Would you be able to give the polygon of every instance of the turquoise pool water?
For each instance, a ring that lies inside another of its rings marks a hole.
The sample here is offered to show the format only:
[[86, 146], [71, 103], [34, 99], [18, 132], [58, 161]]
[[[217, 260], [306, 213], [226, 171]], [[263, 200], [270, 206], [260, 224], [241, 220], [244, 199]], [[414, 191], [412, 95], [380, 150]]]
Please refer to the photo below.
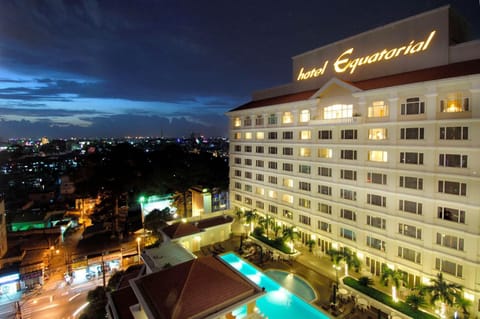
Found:
[[278, 270], [268, 270], [264, 273], [273, 279], [277, 282], [282, 286], [286, 288], [291, 292], [295, 294], [308, 302], [311, 302], [316, 299], [316, 295], [314, 290], [310, 286], [310, 285], [297, 275], [290, 273], [286, 271]]
[[[305, 301], [281, 286], [277, 282], [260, 271], [252, 265], [242, 259], [234, 253], [229, 253], [220, 256], [223, 260], [259, 286], [265, 288], [266, 294], [257, 300], [256, 304], [260, 312], [269, 319], [293, 318], [310, 319], [318, 318], [321, 319], [328, 319], [329, 317]], [[245, 306], [233, 312], [234, 315], [244, 315], [246, 311]]]

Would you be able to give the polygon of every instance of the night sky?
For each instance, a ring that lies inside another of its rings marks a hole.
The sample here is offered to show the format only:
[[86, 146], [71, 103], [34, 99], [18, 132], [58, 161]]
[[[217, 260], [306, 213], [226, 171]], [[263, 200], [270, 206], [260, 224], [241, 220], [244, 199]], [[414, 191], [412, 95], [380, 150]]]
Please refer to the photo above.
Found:
[[344, 0], [286, 1], [276, 0], [234, 1], [222, 0], [122, 1], [0, 0], [0, 141], [16, 137], [61, 137], [188, 136], [192, 134], [210, 136], [227, 136], [228, 124], [225, 112], [248, 101], [253, 91], [288, 83], [291, 79], [291, 57], [296, 55], [391, 22], [451, 3], [472, 25], [473, 37], [480, 38], [480, 6], [478, 0], [446, 1], [423, 0], [381, 1], [348, 1]]

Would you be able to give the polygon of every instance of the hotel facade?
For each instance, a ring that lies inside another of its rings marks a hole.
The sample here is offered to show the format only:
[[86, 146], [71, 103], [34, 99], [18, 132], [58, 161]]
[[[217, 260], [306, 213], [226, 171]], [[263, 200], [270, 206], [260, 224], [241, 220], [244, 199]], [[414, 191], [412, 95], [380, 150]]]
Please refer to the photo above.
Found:
[[230, 123], [230, 206], [270, 216], [283, 225], [295, 226], [301, 235], [301, 241], [316, 240], [316, 250], [324, 252], [331, 248], [350, 248], [361, 259], [363, 270], [380, 277], [383, 264], [406, 272], [409, 286], [427, 282], [441, 271], [446, 280], [463, 285], [465, 298], [472, 301], [471, 315], [479, 315], [480, 301], [480, 40], [467, 41], [461, 20], [447, 6], [377, 28], [293, 57], [292, 83], [253, 93], [251, 101], [228, 112]]

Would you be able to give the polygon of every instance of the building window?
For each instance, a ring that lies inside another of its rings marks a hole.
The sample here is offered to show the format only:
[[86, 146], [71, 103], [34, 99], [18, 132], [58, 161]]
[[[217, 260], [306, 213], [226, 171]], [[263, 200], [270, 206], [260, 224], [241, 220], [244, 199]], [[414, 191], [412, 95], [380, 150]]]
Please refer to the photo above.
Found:
[[384, 117], [388, 116], [388, 107], [385, 103], [384, 101], [374, 101], [371, 106], [368, 107], [368, 117], [371, 118], [380, 117]]
[[[278, 163], [274, 161], [269, 161], [268, 164], [268, 168], [271, 169], [275, 169], [276, 171]], [[263, 165], [262, 166], [263, 168]]]
[[236, 177], [241, 177], [242, 175], [242, 174], [241, 170], [236, 170], [235, 169], [234, 174]]
[[322, 148], [318, 149], [318, 157], [321, 158], [332, 158], [333, 156], [333, 150], [330, 148]]
[[239, 182], [235, 182], [234, 184], [234, 188], [237, 189], [241, 190], [243, 188], [241, 186], [243, 185]]
[[260, 168], [264, 167], [264, 161], [262, 160], [256, 160], [256, 167], [260, 167]]
[[293, 117], [291, 112], [284, 112], [282, 118], [282, 123], [285, 124], [289, 124], [293, 123]]
[[457, 126], [459, 127], [440, 127], [440, 139], [443, 140], [468, 140], [468, 127], [463, 127]]
[[235, 157], [234, 159], [234, 163], [240, 165], [241, 165], [241, 158]]
[[311, 172], [311, 167], [308, 165], [301, 165], [303, 164], [299, 165], [299, 173], [308, 174], [312, 173]]
[[282, 133], [282, 135], [283, 139], [288, 140], [294, 139], [293, 138], [293, 132], [291, 131], [286, 131]]
[[246, 117], [244, 120], [244, 126], [250, 126], [252, 125], [252, 121], [250, 117]]
[[252, 192], [253, 188], [252, 189], [252, 185], [246, 184], [244, 186], [244, 190], [247, 192]]
[[264, 124], [264, 120], [263, 116], [257, 116], [255, 120], [255, 125], [258, 126], [263, 126]]
[[410, 164], [423, 165], [423, 153], [413, 152], [400, 152], [400, 163], [406, 164]]
[[293, 204], [293, 195], [287, 194], [283, 194], [282, 197], [282, 201], [286, 203]]
[[423, 101], [422, 103], [418, 97], [413, 97], [415, 98], [408, 98], [406, 99], [406, 103], [401, 104], [401, 114], [403, 115], [424, 114], [425, 112], [425, 105]]
[[245, 172], [244, 174], [245, 178], [250, 179], [252, 178], [252, 173], [250, 172]]
[[291, 147], [284, 147], [283, 150], [283, 155], [289, 156], [293, 155], [293, 148]]
[[263, 154], [264, 152], [264, 147], [262, 146], [256, 146], [255, 151], [256, 149], [256, 153]]
[[438, 271], [449, 274], [450, 275], [461, 278], [463, 277], [463, 266], [450, 261], [439, 259], [441, 258], [436, 258], [435, 261], [435, 269]]
[[387, 129], [385, 128], [372, 128], [368, 130], [368, 136], [369, 140], [383, 140], [387, 139]]
[[386, 198], [387, 197], [378, 195], [372, 194], [367, 194], [367, 203], [373, 205], [377, 206], [386, 207]]
[[340, 173], [340, 177], [341, 179], [350, 180], [356, 181], [357, 179], [357, 172], [354, 170], [341, 169]]
[[354, 160], [358, 159], [357, 158], [357, 151], [355, 150], [341, 150], [341, 159]]
[[455, 236], [439, 233], [437, 231], [436, 238], [436, 244], [445, 247], [461, 251], [464, 251], [464, 240], [463, 238], [459, 238]]
[[318, 193], [323, 195], [330, 196], [332, 195], [332, 188], [330, 186], [324, 185], [318, 185]]
[[252, 146], [248, 145], [245, 145], [244, 148], [244, 152], [251, 153], [252, 151]]
[[421, 255], [420, 253], [408, 248], [400, 247], [399, 245], [398, 250], [398, 257], [399, 257], [408, 261], [413, 262], [419, 264], [421, 264]]
[[465, 216], [466, 214], [464, 210], [455, 209], [446, 207], [438, 207], [438, 211], [437, 216], [440, 219], [452, 222], [458, 223], [465, 224]]
[[282, 213], [283, 217], [291, 220], [293, 219], [293, 212], [284, 209]]
[[241, 152], [241, 145], [235, 145], [234, 147], [234, 151], [237, 152]]
[[311, 138], [311, 131], [309, 130], [304, 130], [300, 131], [300, 139], [303, 140], [310, 140]]
[[299, 183], [299, 189], [305, 191], [311, 191], [311, 184], [307, 182], [302, 182], [301, 180]]
[[462, 183], [449, 181], [444, 181], [440, 180], [442, 181], [438, 181], [438, 192], [448, 194], [466, 196], [466, 190], [467, 186], [466, 183]]
[[340, 212], [340, 216], [341, 218], [353, 221], [356, 221], [356, 213], [354, 211], [347, 209], [341, 209]]
[[291, 163], [283, 163], [282, 165], [283, 171], [285, 171], [292, 172], [293, 170], [293, 164]]
[[322, 213], [331, 215], [332, 213], [332, 206], [327, 204], [322, 203], [318, 203], [318, 211]]
[[273, 214], [277, 214], [278, 212], [278, 207], [273, 205], [269, 205], [268, 208], [268, 212]]
[[324, 119], [326, 120], [330, 119], [351, 118], [353, 114], [353, 106], [352, 104], [346, 105], [340, 104], [335, 105], [329, 106], [324, 108]]
[[242, 196], [238, 194], [235, 194], [235, 200], [239, 202], [243, 201], [242, 200]]
[[278, 198], [277, 197], [277, 192], [272, 190], [269, 190], [268, 193], [268, 197], [274, 199]]
[[299, 117], [300, 122], [304, 123], [310, 121], [310, 111], [307, 109], [305, 109], [300, 111], [300, 119]]
[[268, 139], [271, 140], [276, 140], [277, 138], [277, 132], [268, 132]]
[[414, 214], [418, 215], [422, 215], [423, 212], [422, 211], [423, 206], [422, 203], [418, 203], [413, 201], [403, 200], [399, 200], [399, 210], [405, 212]]
[[412, 177], [406, 176], [400, 176], [400, 183], [399, 181], [400, 187], [412, 189], [422, 190], [423, 188], [423, 178]]
[[265, 189], [261, 187], [256, 187], [255, 192], [257, 195], [264, 196], [265, 194]]
[[349, 200], [356, 201], [356, 192], [351, 190], [343, 189], [341, 189], [340, 192], [340, 197], [344, 199]]
[[303, 198], [299, 198], [298, 204], [300, 208], [301, 207], [309, 209], [311, 208], [311, 201], [307, 199]]
[[422, 230], [419, 228], [418, 228], [415, 226], [400, 223], [399, 222], [398, 227], [399, 234], [401, 234], [405, 236], [417, 239], [421, 239], [422, 237]]
[[308, 216], [303, 215], [299, 215], [299, 223], [307, 225], [309, 225], [310, 227], [311, 223], [311, 218]]
[[276, 125], [277, 123], [277, 118], [276, 114], [271, 114], [270, 116], [269, 114], [268, 121], [268, 125]]
[[341, 130], [341, 139], [349, 139], [349, 140], [353, 139], [357, 139], [357, 130], [355, 129], [347, 129], [345, 130]]
[[248, 159], [244, 159], [244, 162], [246, 166], [251, 166], [252, 164], [252, 159], [246, 158]]
[[319, 130], [318, 133], [318, 138], [322, 140], [327, 140], [332, 139], [332, 130]]
[[277, 154], [277, 147], [270, 146], [269, 148], [268, 146], [268, 154]]
[[388, 184], [387, 183], [387, 175], [385, 174], [370, 172], [368, 172], [367, 175], [367, 182], [370, 183], [384, 185]]
[[318, 221], [318, 229], [325, 232], [330, 233], [331, 233], [331, 224], [327, 223], [328, 222]]
[[240, 140], [241, 138], [241, 133], [239, 132], [235, 132], [234, 135], [234, 140]]
[[424, 138], [424, 128], [401, 128], [400, 131], [400, 138], [406, 140], [423, 140]]
[[283, 186], [290, 188], [293, 188], [293, 179], [284, 178], [283, 181]]
[[342, 227], [341, 229], [340, 227], [340, 236], [346, 239], [348, 239], [352, 241], [356, 241], [356, 235], [354, 231], [347, 229]]
[[263, 183], [264, 179], [264, 175], [262, 174], [256, 174], [256, 180], [258, 181], [262, 181]]
[[368, 247], [382, 251], [385, 251], [385, 241], [369, 236], [367, 236], [366, 240], [366, 244]]
[[268, 178], [268, 182], [271, 184], [277, 184], [277, 177], [275, 176], [269, 176]]
[[469, 98], [462, 98], [461, 94], [452, 94], [446, 99], [441, 100], [440, 103], [440, 112], [452, 113], [459, 112], [465, 112], [469, 111], [470, 106], [469, 103]]
[[332, 169], [328, 167], [318, 167], [318, 175], [320, 176], [327, 177], [331, 177], [332, 175]]
[[253, 202], [251, 198], [247, 197], [244, 198], [244, 203], [248, 205], [252, 205], [252, 201]]
[[262, 140], [266, 137], [265, 136], [264, 132], [256, 132], [256, 139], [258, 140]]
[[234, 118], [233, 125], [235, 128], [241, 127], [241, 119], [237, 117], [238, 118]]
[[367, 216], [367, 225], [377, 228], [381, 229], [385, 229], [386, 227], [386, 219], [380, 217], [376, 217], [368, 215]]
[[260, 201], [256, 201], [256, 205], [255, 205], [257, 209], [259, 209], [263, 210], [264, 208], [264, 203]]
[[388, 160], [388, 153], [387, 151], [371, 150], [373, 151], [368, 151], [368, 161], [379, 162], [387, 162]]
[[439, 166], [447, 167], [466, 168], [467, 168], [468, 157], [467, 155], [455, 154], [439, 154]]
[[301, 147], [299, 151], [299, 156], [304, 157], [310, 157], [311, 155], [311, 149], [306, 147]]
[[254, 137], [253, 136], [252, 132], [245, 132], [245, 138], [246, 140], [250, 140]]

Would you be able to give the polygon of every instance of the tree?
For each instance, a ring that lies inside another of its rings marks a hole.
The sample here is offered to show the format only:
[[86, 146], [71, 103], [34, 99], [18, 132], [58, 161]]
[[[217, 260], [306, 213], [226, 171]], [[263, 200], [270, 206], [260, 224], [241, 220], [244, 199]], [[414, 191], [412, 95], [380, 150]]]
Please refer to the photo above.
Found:
[[268, 214], [264, 217], [265, 216], [262, 216], [258, 219], [258, 223], [265, 229], [267, 238], [269, 237], [269, 229], [272, 223], [272, 216], [271, 218]]
[[[244, 217], [247, 224], [249, 224], [249, 228], [250, 228], [249, 232], [251, 232], [253, 229], [254, 222], [257, 220], [258, 216], [255, 211], [256, 210], [249, 210], [244, 212]], [[247, 235], [248, 237], [248, 233], [247, 231]]]
[[406, 304], [408, 304], [412, 309], [417, 310], [421, 307], [426, 306], [427, 304], [425, 298], [426, 297], [421, 294], [417, 293], [412, 293], [407, 296], [405, 300]]
[[290, 247], [292, 253], [294, 250], [294, 242], [299, 236], [299, 234], [296, 229], [295, 226], [291, 226], [283, 229], [282, 233], [282, 237], [284, 241], [290, 242]]
[[148, 215], [145, 216], [145, 228], [150, 230], [154, 232], [154, 233], [158, 233], [160, 229], [166, 225], [167, 225], [167, 221], [168, 221], [172, 220], [172, 216], [170, 213], [170, 209], [167, 207], [162, 210], [155, 209], [151, 211]]
[[392, 288], [392, 297], [396, 302], [397, 298], [397, 291], [403, 281], [403, 279], [404, 273], [400, 271], [397, 269], [392, 269], [385, 265], [383, 265], [382, 270], [382, 272], [380, 280], [385, 286], [388, 286], [391, 282]]
[[431, 285], [426, 286], [425, 289], [430, 295], [430, 302], [433, 306], [438, 302], [440, 302], [440, 315], [444, 317], [447, 311], [447, 306], [453, 306], [455, 300], [462, 298], [460, 293], [463, 291], [463, 287], [461, 285], [454, 283], [450, 283], [444, 280], [443, 273], [439, 272], [435, 278], [431, 280]]
[[461, 297], [455, 299], [455, 303], [454, 305], [462, 311], [464, 319], [469, 318], [470, 312], [469, 313], [469, 309], [472, 305], [472, 302], [465, 298]]
[[106, 290], [103, 286], [98, 286], [94, 289], [89, 291], [87, 296], [87, 300], [89, 303], [80, 317], [80, 319], [90, 319], [105, 318], [106, 314], [105, 307], [107, 303]]
[[311, 239], [307, 240], [305, 244], [308, 246], [309, 250], [309, 252], [312, 252], [313, 248], [314, 247], [316, 243], [315, 240]]

